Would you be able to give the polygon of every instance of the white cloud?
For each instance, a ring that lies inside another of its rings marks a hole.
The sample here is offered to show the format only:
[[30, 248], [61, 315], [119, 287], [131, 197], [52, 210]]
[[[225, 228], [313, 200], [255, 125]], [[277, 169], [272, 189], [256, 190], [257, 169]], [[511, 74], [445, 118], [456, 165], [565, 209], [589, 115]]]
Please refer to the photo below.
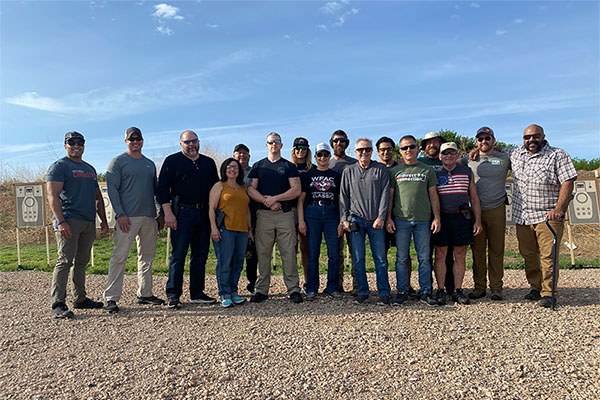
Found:
[[520, 18], [516, 19], [514, 21], [515, 24], [522, 24], [524, 21], [524, 19]]
[[155, 11], [152, 15], [160, 19], [169, 19], [182, 20], [185, 18], [179, 14], [178, 16], [179, 8], [163, 3], [154, 6]]
[[283, 37], [284, 40], [290, 40], [291, 38], [291, 36], [287, 34], [286, 33]]
[[173, 34], [173, 30], [168, 27], [161, 25], [160, 25], [155, 29], [160, 33], [169, 36], [170, 36]]
[[496, 33], [495, 31], [496, 36], [501, 36], [505, 35], [508, 31], [506, 30], [498, 29], [497, 31], [496, 29]]
[[320, 25], [316, 25], [316, 29], [321, 30], [327, 32], [328, 30], [327, 26], [323, 24], [318, 24]]
[[352, 8], [337, 18], [337, 19], [333, 24], [333, 26], [337, 27], [341, 27], [346, 21], [346, 20], [349, 16], [358, 14], [359, 10], [360, 9], [354, 8]]
[[204, 25], [208, 28], [213, 29], [215, 29], [219, 27], [219, 25], [215, 24], [206, 23], [208, 24]]
[[[334, 14], [341, 10], [343, 6], [341, 2], [331, 1], [330, 1], [320, 8], [321, 11], [328, 14]], [[347, 2], [344, 3], [347, 4]]]
[[[340, 27], [344, 25], [348, 17], [358, 14], [359, 10], [358, 8], [352, 8], [348, 9], [350, 2], [349, 0], [341, 0], [337, 1], [330, 1], [320, 8], [319, 10], [324, 13], [329, 14], [335, 17], [334, 21], [329, 25], [332, 27]], [[328, 31], [327, 25], [320, 24], [316, 26], [319, 30]]]
[[40, 96], [37, 92], [28, 92], [12, 97], [6, 99], [6, 102], [10, 104], [51, 112], [56, 112], [60, 113], [64, 112], [68, 112], [68, 107], [60, 101], [47, 97]]
[[471, 4], [470, 2], [470, 7], [472, 8], [476, 8], [476, 9], [480, 8], [480, 5], [478, 3], [474, 2], [472, 2]]

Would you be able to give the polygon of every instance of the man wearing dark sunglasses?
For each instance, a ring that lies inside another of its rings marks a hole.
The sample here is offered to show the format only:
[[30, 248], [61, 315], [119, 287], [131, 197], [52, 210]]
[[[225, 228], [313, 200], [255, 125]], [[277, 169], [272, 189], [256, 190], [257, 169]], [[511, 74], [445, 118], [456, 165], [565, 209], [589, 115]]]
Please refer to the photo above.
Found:
[[165, 301], [153, 295], [152, 278], [152, 265], [155, 258], [158, 227], [156, 219], [155, 193], [157, 185], [156, 167], [153, 161], [141, 154], [144, 141], [141, 130], [136, 127], [129, 127], [125, 133], [125, 142], [127, 150], [110, 161], [106, 174], [108, 193], [116, 218], [113, 253], [110, 261], [104, 294], [104, 298], [106, 302], [105, 309], [111, 314], [119, 311], [117, 303], [121, 298], [125, 265], [133, 243], [137, 241], [138, 263], [137, 261], [138, 277], [137, 304], [163, 305]]
[[98, 184], [96, 170], [89, 164], [82, 160], [85, 146], [85, 138], [81, 133], [74, 131], [66, 133], [64, 143], [67, 156], [53, 163], [49, 168], [47, 175], [47, 199], [52, 212], [57, 245], [58, 259], [54, 269], [51, 292], [53, 313], [56, 318], [73, 318], [74, 314], [66, 305], [66, 291], [69, 275], [72, 269], [73, 309], [94, 309], [103, 307], [103, 303], [92, 300], [86, 296], [85, 282], [86, 276], [85, 271], [90, 258], [92, 246], [96, 237], [96, 214], [101, 218], [101, 234], [107, 234], [108, 228], [103, 198]]
[[169, 275], [166, 287], [169, 308], [176, 309], [181, 307], [180, 297], [182, 293], [184, 266], [187, 253], [190, 247], [190, 302], [200, 304], [213, 304], [216, 300], [205, 293], [205, 268], [209, 251], [210, 235], [210, 225], [208, 217], [208, 207], [209, 193], [213, 185], [219, 180], [216, 165], [213, 159], [199, 153], [199, 140], [195, 132], [186, 129], [180, 136], [181, 151], [170, 155], [165, 159], [161, 168], [158, 181], [157, 198], [164, 212], [164, 221], [166, 226], [171, 229], [171, 238], [172, 252], [169, 264]]
[[505, 244], [506, 208], [507, 195], [506, 190], [506, 179], [510, 164], [509, 155], [493, 148], [496, 142], [494, 131], [490, 128], [485, 126], [478, 129], [475, 136], [478, 155], [476, 159], [468, 161], [468, 166], [472, 169], [481, 206], [481, 214], [482, 232], [474, 238], [472, 247], [474, 290], [468, 295], [472, 299], [478, 299], [486, 296], [487, 281], [489, 276], [490, 299], [496, 301], [502, 300], [503, 282], [504, 269], [503, 264]]

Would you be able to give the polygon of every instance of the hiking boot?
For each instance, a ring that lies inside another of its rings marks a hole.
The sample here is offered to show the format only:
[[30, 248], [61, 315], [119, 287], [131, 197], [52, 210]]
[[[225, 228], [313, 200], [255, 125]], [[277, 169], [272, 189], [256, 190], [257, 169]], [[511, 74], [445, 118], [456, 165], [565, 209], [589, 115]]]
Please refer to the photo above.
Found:
[[181, 308], [182, 305], [179, 299], [179, 298], [174, 297], [168, 299], [168, 308], [173, 309], [177, 309]]
[[58, 303], [54, 303], [52, 306], [52, 311], [56, 319], [70, 319], [74, 317], [74, 313], [68, 309], [68, 308], [65, 303], [59, 302]]
[[424, 293], [426, 294], [422, 294], [420, 298], [420, 302], [428, 306], [433, 307], [434, 307], [439, 305], [437, 301], [434, 297], [432, 297], [431, 293]]
[[418, 291], [415, 291], [414, 288], [410, 287], [409, 286], [408, 294], [408, 298], [411, 300], [418, 301], [420, 298], [421, 297]]
[[229, 308], [234, 306], [234, 304], [231, 298], [221, 298], [220, 303], [221, 307], [225, 308]]
[[437, 302], [439, 306], [445, 305], [447, 304], [447, 300], [446, 296], [447, 296], [445, 289], [438, 289], [435, 294], [434, 297]]
[[357, 304], [362, 304], [366, 303], [369, 297], [368, 295], [358, 295], [354, 298], [353, 302]]
[[393, 303], [391, 304], [396, 305], [401, 305], [405, 303], [409, 298], [410, 295], [405, 292], [398, 292], [398, 293], [394, 299]]
[[470, 304], [470, 300], [469, 299], [464, 293], [462, 289], [457, 289], [453, 292], [452, 297], [452, 299], [457, 303], [465, 305]]
[[212, 304], [216, 303], [216, 299], [207, 295], [203, 292], [201, 292], [196, 298], [190, 299], [190, 302], [196, 304]]
[[502, 293], [498, 291], [495, 291], [491, 293], [490, 298], [493, 301], [499, 301], [503, 300], [503, 298]]
[[385, 295], [381, 295], [379, 296], [376, 304], [379, 305], [385, 306], [386, 305], [390, 305], [390, 296]]
[[157, 305], [161, 305], [166, 304], [164, 300], [152, 295], [153, 296], [145, 297], [137, 297], [137, 304], [144, 304]]
[[102, 308], [104, 304], [101, 302], [95, 301], [88, 298], [85, 298], [85, 300], [77, 303], [73, 303], [73, 308], [76, 309], [97, 309]]
[[524, 296], [524, 299], [528, 300], [537, 301], [541, 299], [540, 291], [538, 290], [530, 290], [530, 292]]
[[117, 305], [116, 301], [110, 300], [108, 300], [104, 306], [104, 309], [110, 313], [115, 313], [119, 312], [119, 308]]
[[316, 292], [307, 292], [305, 299], [308, 301], [313, 301], [315, 300], [317, 296]]
[[246, 302], [246, 299], [238, 294], [239, 293], [232, 293], [231, 298], [232, 301], [234, 305], [240, 305]]
[[303, 302], [303, 300], [302, 295], [298, 292], [292, 292], [289, 296], [289, 298], [293, 303], [298, 304]]
[[256, 303], [260, 303], [268, 299], [270, 297], [257, 291], [251, 296], [250, 301], [251, 302]]
[[476, 288], [468, 294], [468, 297], [471, 299], [478, 299], [482, 298], [486, 296], [486, 291], [487, 290], [483, 289]]
[[[538, 305], [541, 307], [546, 308], [551, 308], [552, 306], [552, 298], [549, 296], [544, 296], [538, 301]], [[557, 303], [555, 298], [555, 300], [555, 307]]]
[[343, 294], [337, 291], [332, 291], [334, 292], [327, 292], [328, 296], [333, 299], [336, 300], [342, 300], [343, 298]]

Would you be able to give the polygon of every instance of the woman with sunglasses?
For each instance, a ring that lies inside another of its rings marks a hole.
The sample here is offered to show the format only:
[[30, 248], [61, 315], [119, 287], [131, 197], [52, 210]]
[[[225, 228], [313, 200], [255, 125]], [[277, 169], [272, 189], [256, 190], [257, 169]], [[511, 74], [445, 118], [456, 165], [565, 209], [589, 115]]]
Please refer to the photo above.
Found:
[[299, 231], [306, 236], [308, 244], [308, 263], [306, 287], [306, 299], [310, 301], [315, 299], [319, 288], [319, 260], [322, 237], [325, 236], [328, 258], [327, 281], [326, 292], [335, 300], [342, 298], [339, 288], [339, 238], [343, 232], [342, 228], [339, 224], [339, 197], [341, 178], [341, 174], [329, 168], [329, 163], [331, 156], [331, 150], [328, 144], [319, 143], [316, 148], [316, 159], [317, 167], [312, 169], [301, 175], [302, 187], [302, 192], [298, 202], [298, 209]]
[[[312, 169], [313, 165], [311, 161], [312, 154], [310, 149], [308, 140], [302, 137], [298, 137], [294, 139], [291, 155], [291, 162], [296, 165], [302, 179], [303, 174]], [[303, 291], [306, 292], [306, 291], [308, 256], [307, 239], [303, 234], [300, 233], [298, 242], [300, 246], [302, 266], [303, 268], [304, 282]], [[298, 230], [298, 223], [297, 212], [295, 215], [296, 225]]]
[[[221, 180], [212, 187], [209, 197], [209, 216], [211, 228], [211, 235], [217, 260], [216, 274], [221, 306], [227, 308], [244, 303], [246, 300], [238, 294], [238, 283], [243, 266], [247, 243], [252, 230], [249, 206], [249, 198], [245, 190], [244, 177], [241, 164], [235, 158], [227, 158], [220, 167]], [[224, 213], [223, 223], [217, 225], [217, 210]]]

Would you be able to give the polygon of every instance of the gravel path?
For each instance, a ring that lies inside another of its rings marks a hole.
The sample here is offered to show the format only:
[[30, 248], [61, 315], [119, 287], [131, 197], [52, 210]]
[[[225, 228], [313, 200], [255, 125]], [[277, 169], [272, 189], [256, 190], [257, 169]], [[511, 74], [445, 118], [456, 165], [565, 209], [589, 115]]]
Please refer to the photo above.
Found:
[[[39, 272], [0, 273], [0, 399], [194, 399], [203, 398], [306, 399], [329, 398], [384, 399], [599, 399], [600, 391], [600, 270], [561, 270], [561, 305], [555, 313], [521, 299], [527, 290], [523, 271], [506, 271], [506, 301], [494, 302], [484, 299], [473, 305], [430, 308], [415, 301], [400, 307], [352, 304], [350, 295], [341, 302], [319, 297], [315, 302], [295, 305], [284, 297], [281, 277], [273, 277], [272, 298], [261, 304], [247, 304], [230, 309], [186, 304], [182, 310], [171, 311], [166, 308], [135, 305], [136, 276], [126, 276], [120, 314], [110, 315], [102, 310], [76, 310], [75, 320], [54, 320], [49, 309], [50, 274]], [[100, 298], [105, 276], [89, 276], [87, 289], [91, 297]], [[155, 277], [155, 288], [162, 297], [166, 276]], [[207, 277], [208, 293], [216, 294], [215, 277]], [[464, 287], [473, 285], [468, 276]]]

